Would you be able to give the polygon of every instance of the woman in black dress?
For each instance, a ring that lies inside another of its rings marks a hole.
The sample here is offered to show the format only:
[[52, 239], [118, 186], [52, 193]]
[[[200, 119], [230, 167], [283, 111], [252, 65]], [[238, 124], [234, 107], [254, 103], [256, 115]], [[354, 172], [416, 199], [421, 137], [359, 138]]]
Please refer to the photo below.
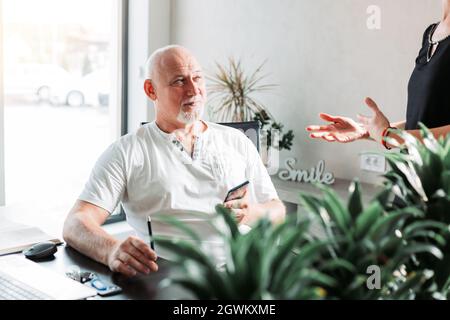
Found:
[[310, 138], [318, 138], [331, 142], [347, 143], [361, 139], [368, 139], [378, 141], [387, 148], [392, 147], [383, 140], [388, 136], [402, 142], [400, 138], [392, 132], [390, 128], [402, 129], [420, 139], [420, 135], [418, 123], [421, 122], [429, 128], [436, 137], [445, 136], [450, 132], [450, 0], [442, 0], [443, 16], [441, 22], [430, 25], [426, 30], [423, 37], [422, 47], [416, 60], [416, 65], [409, 82], [408, 89], [408, 100], [406, 116], [406, 120], [394, 123], [390, 122], [372, 99], [366, 98], [365, 102], [373, 112], [372, 117], [358, 115], [359, 123], [350, 118], [321, 113], [320, 118], [333, 123], [326, 125], [311, 125], [305, 129], [310, 132]]

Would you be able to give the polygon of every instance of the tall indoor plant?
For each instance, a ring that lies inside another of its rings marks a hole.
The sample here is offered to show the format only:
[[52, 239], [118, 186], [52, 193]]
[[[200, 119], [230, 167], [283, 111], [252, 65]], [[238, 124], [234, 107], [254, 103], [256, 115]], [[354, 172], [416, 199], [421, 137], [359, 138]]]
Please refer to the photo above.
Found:
[[[266, 75], [262, 74], [265, 62], [261, 63], [255, 70], [249, 72], [245, 71], [240, 60], [230, 57], [227, 65], [216, 63], [216, 71], [208, 78], [210, 82], [208, 89], [210, 99], [208, 104], [210, 115], [213, 121], [220, 122], [241, 122], [257, 120], [260, 122], [263, 133], [267, 139], [267, 148], [274, 147], [290, 150], [294, 136], [292, 129], [283, 134], [284, 127], [282, 123], [277, 122], [267, 107], [256, 98], [256, 94], [274, 89], [277, 85], [265, 83]], [[276, 136], [278, 141], [273, 141]], [[278, 134], [272, 134], [275, 130]]]

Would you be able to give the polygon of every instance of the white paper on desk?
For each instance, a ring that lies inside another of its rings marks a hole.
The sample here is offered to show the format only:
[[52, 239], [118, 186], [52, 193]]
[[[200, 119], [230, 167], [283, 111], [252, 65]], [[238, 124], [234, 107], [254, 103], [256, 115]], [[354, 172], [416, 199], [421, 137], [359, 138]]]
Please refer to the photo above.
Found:
[[27, 248], [36, 243], [44, 241], [51, 241], [57, 244], [62, 243], [60, 240], [47, 234], [38, 228], [25, 225], [9, 221], [4, 219], [0, 219], [0, 256], [3, 255], [12, 253], [19, 252]]
[[[227, 255], [226, 251], [227, 249], [223, 238], [218, 231], [219, 230], [226, 232], [228, 228], [223, 220], [218, 218], [214, 213], [210, 214], [191, 210], [171, 209], [167, 209], [151, 215], [152, 231], [155, 236], [164, 236], [173, 239], [179, 239], [190, 243], [195, 246], [200, 245], [203, 252], [215, 261], [216, 266], [224, 265]], [[200, 242], [195, 241], [191, 236], [163, 219], [164, 215], [174, 218], [181, 222], [199, 236]], [[156, 241], [156, 251], [157, 255], [167, 260], [176, 260], [174, 253], [164, 248], [159, 247]], [[148, 233], [143, 232], [139, 233], [139, 229], [136, 228], [138, 232], [138, 236], [145, 240], [148, 244], [150, 241]], [[244, 234], [250, 231], [251, 227], [244, 225], [238, 226], [240, 233]], [[146, 221], [142, 221], [139, 225], [139, 221], [135, 220], [134, 225], [142, 226], [146, 226]]]

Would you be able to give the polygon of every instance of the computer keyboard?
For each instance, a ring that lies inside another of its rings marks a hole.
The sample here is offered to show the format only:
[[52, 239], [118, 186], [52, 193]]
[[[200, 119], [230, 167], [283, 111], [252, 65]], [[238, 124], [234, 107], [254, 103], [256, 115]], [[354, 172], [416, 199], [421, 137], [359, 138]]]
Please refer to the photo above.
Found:
[[41, 292], [36, 290], [25, 284], [5, 274], [0, 271], [0, 300], [48, 300], [53, 298]]

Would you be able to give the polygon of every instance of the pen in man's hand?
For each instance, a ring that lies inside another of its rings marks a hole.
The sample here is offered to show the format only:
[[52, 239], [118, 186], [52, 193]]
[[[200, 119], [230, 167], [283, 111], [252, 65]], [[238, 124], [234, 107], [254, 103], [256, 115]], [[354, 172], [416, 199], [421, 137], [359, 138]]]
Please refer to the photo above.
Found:
[[154, 241], [152, 235], [151, 218], [149, 215], [147, 221], [149, 235], [150, 239], [150, 246], [153, 251], [155, 250], [154, 245]]

